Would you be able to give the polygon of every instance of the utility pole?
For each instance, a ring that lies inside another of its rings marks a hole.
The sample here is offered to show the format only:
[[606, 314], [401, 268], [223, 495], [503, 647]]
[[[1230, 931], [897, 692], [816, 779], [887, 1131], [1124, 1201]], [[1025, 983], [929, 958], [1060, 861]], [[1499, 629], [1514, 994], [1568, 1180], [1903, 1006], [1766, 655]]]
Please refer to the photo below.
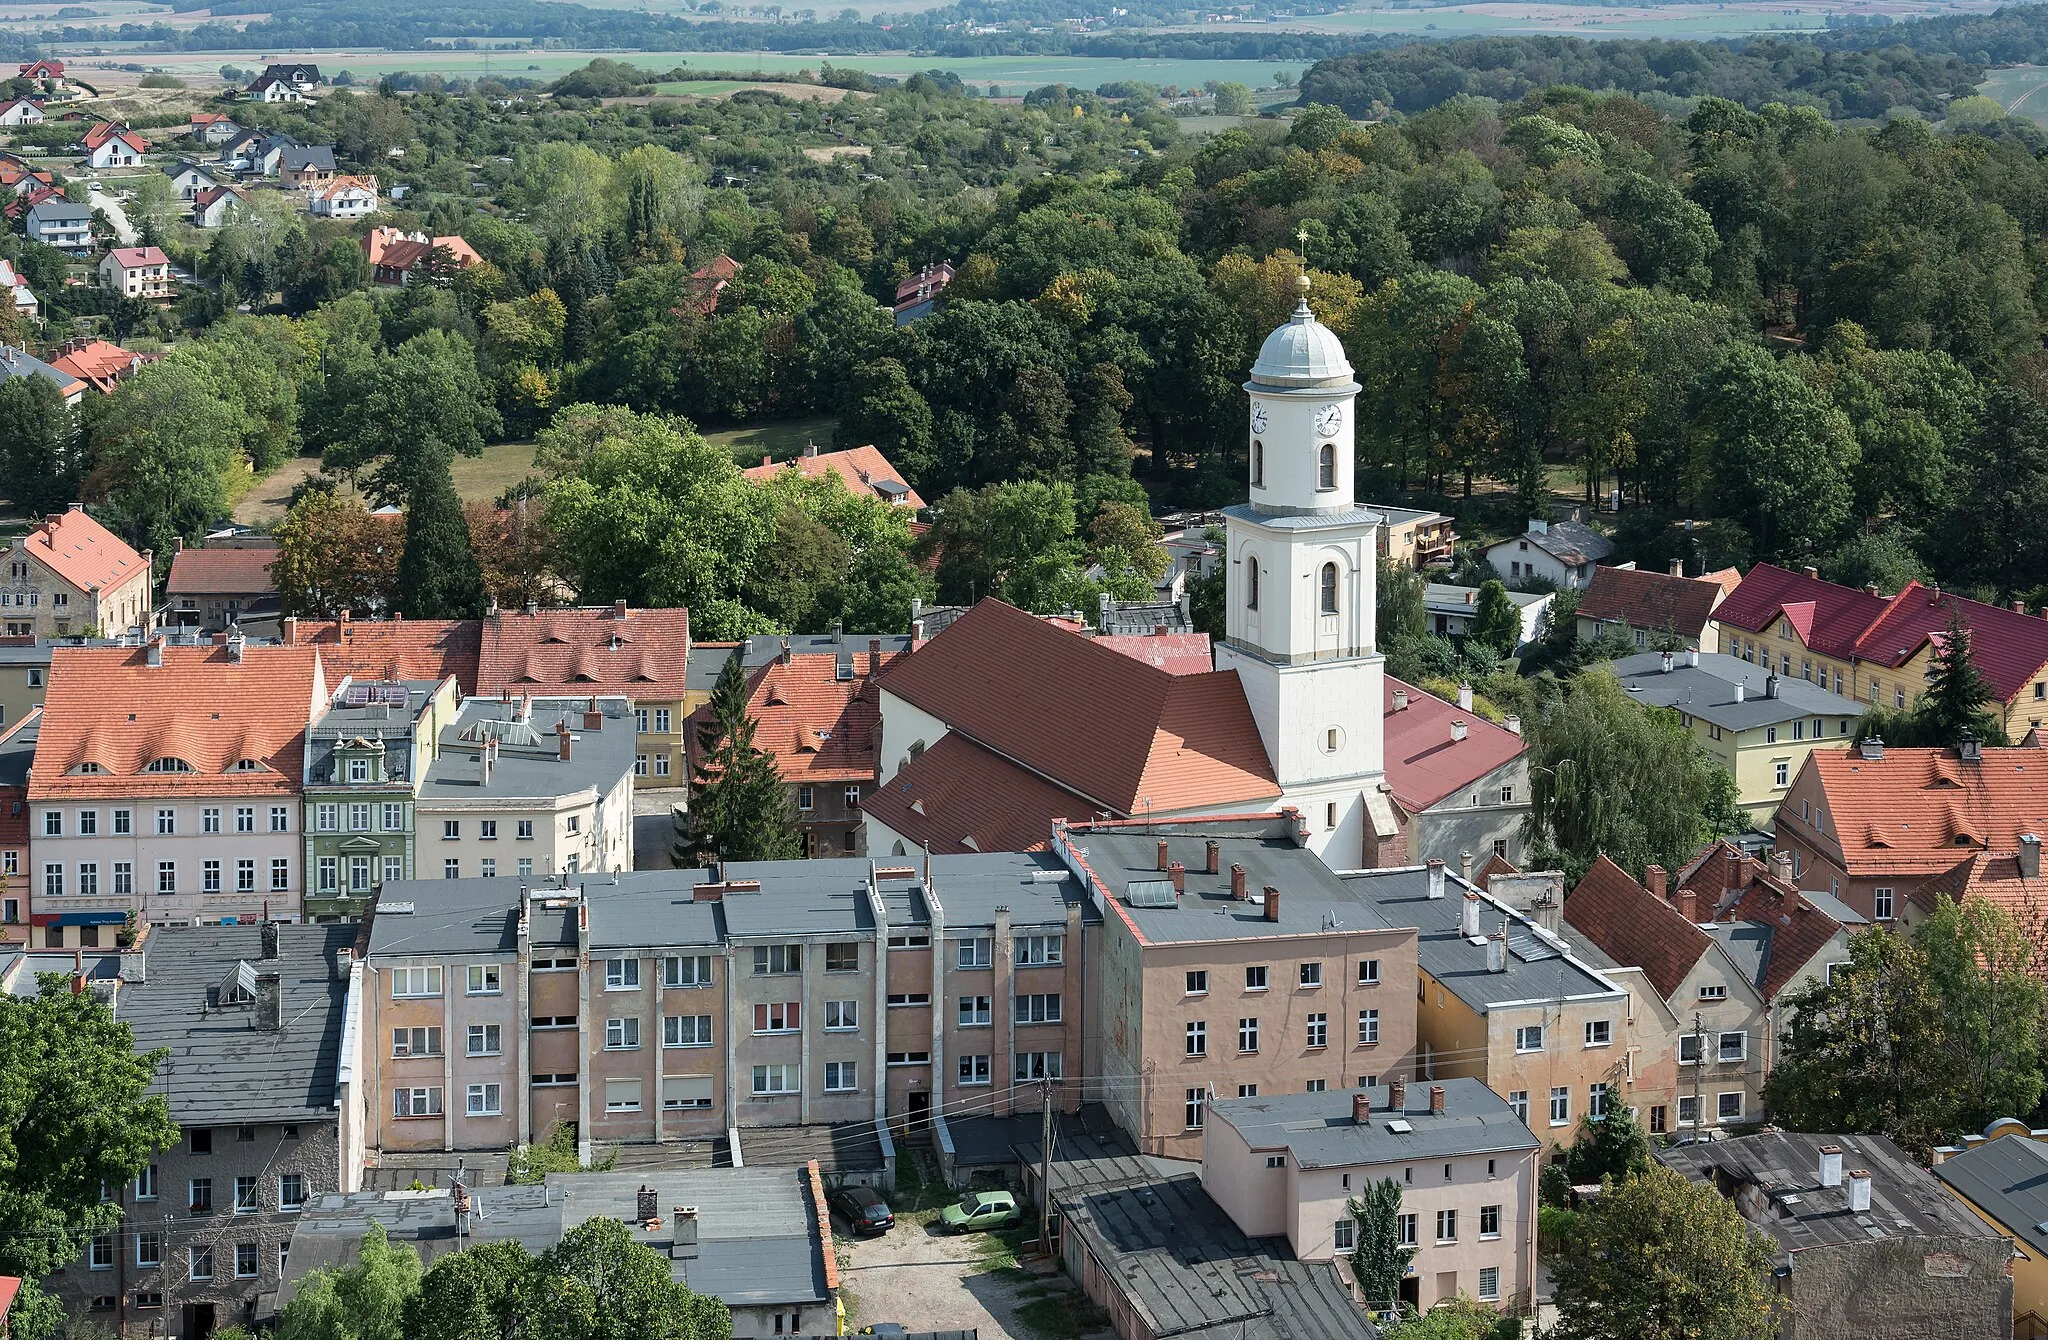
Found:
[[1053, 1210], [1050, 1178], [1053, 1138], [1052, 1079], [1048, 1076], [1040, 1081], [1042, 1130], [1041, 1135], [1041, 1220], [1039, 1240], [1041, 1248], [1049, 1255], [1053, 1252], [1050, 1232]]
[[1703, 1131], [1706, 1125], [1702, 1105], [1703, 1072], [1706, 1063], [1704, 1046], [1705, 1038], [1701, 1016], [1696, 1010], [1694, 1033], [1696, 1052], [1693, 1084], [1695, 1104], [1695, 1132]]

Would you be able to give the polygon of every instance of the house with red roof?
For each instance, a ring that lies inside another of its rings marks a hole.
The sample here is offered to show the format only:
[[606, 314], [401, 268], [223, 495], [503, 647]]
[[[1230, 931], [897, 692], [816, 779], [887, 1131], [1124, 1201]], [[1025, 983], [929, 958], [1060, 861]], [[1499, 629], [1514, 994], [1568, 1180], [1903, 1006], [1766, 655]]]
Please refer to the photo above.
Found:
[[1791, 863], [1791, 875], [1802, 889], [1826, 891], [1863, 917], [1880, 922], [1908, 919], [1907, 903], [1928, 882], [1950, 875], [1969, 856], [2013, 856], [2048, 834], [2048, 750], [2033, 747], [1989, 748], [1970, 742], [1960, 749], [1890, 748], [1874, 738], [1848, 749], [1814, 751], [1809, 755], [1777, 810], [1776, 843]]
[[45, 58], [19, 64], [19, 78], [48, 85], [61, 85], [66, 78], [64, 64], [61, 60]]
[[744, 266], [727, 255], [721, 254], [712, 261], [690, 274], [687, 285], [691, 298], [688, 308], [700, 316], [709, 316], [715, 311], [722, 293], [738, 276]]
[[1370, 825], [1364, 864], [1372, 868], [1412, 865], [1435, 859], [1457, 865], [1465, 855], [1482, 862], [1492, 856], [1519, 863], [1531, 795], [1524, 738], [1517, 717], [1497, 726], [1475, 711], [1471, 689], [1462, 687], [1456, 704], [1388, 676], [1384, 688], [1385, 777], [1383, 786], [1367, 798]]
[[111, 394], [116, 387], [145, 365], [162, 360], [162, 353], [137, 354], [105, 340], [81, 340], [67, 346], [63, 353], [51, 359], [51, 366], [77, 377], [100, 394]]
[[99, 286], [130, 298], [148, 301], [167, 301], [173, 296], [169, 257], [161, 248], [154, 246], [114, 247], [102, 257], [97, 268]]
[[307, 646], [319, 649], [335, 683], [347, 677], [362, 682], [433, 681], [455, 677], [464, 695], [477, 694], [483, 621], [475, 619], [431, 620], [354, 620], [345, 612], [336, 620], [311, 620], [288, 616], [281, 620], [280, 639], [285, 646]]
[[277, 588], [270, 569], [279, 552], [275, 541], [267, 537], [237, 537], [191, 548], [177, 540], [166, 585], [161, 621], [164, 627], [218, 634], [237, 627], [246, 629], [257, 620], [276, 620], [280, 611]]
[[1724, 630], [1723, 650], [1756, 663], [1771, 665], [1785, 678], [1796, 674], [1845, 696], [1892, 710], [1907, 710], [1924, 690], [1936, 646], [1954, 614], [1970, 632], [1973, 660], [2002, 706], [2006, 733], [2015, 740], [2048, 723], [2048, 608], [2030, 617], [2019, 600], [2003, 607], [1965, 599], [1915, 581], [1888, 599], [1871, 586], [1860, 591], [1821, 580], [1813, 566], [1797, 572], [1758, 563], [1714, 613]]
[[327, 709], [328, 695], [321, 657], [312, 647], [253, 646], [235, 636], [210, 646], [167, 646], [160, 637], [143, 646], [57, 647], [27, 793], [35, 834], [32, 852], [38, 917], [78, 913], [132, 913], [153, 924], [271, 918], [299, 919], [303, 886], [300, 802], [306, 729]]
[[361, 243], [376, 284], [402, 288], [417, 276], [424, 275], [438, 256], [438, 264], [448, 271], [465, 269], [481, 260], [480, 255], [460, 235], [432, 236], [418, 232], [409, 233], [394, 227], [375, 227], [363, 236]]
[[899, 282], [893, 307], [895, 325], [902, 327], [936, 311], [939, 298], [955, 277], [955, 267], [949, 262], [941, 262], [936, 265], [926, 264], [916, 273]]
[[1668, 573], [1620, 567], [1596, 567], [1577, 606], [1578, 636], [1589, 641], [1612, 629], [1631, 639], [1638, 649], [1663, 649], [1674, 641], [1678, 649], [1695, 649], [1710, 653], [1718, 651], [1719, 627], [1713, 613], [1732, 587], [1719, 573], [1689, 579], [1682, 573], [1680, 561], [1674, 560]]
[[149, 147], [148, 141], [123, 122], [103, 121], [92, 126], [79, 143], [89, 167], [100, 169], [138, 165]]
[[103, 637], [148, 630], [152, 623], [151, 552], [138, 553], [87, 513], [75, 502], [65, 512], [53, 514], [11, 543], [7, 579], [0, 587], [0, 622], [7, 636], [62, 637], [94, 633]]
[[822, 454], [814, 444], [807, 444], [799, 457], [779, 464], [764, 454], [760, 465], [743, 470], [744, 477], [755, 482], [766, 482], [785, 470], [796, 470], [809, 479], [829, 473], [837, 475], [851, 494], [876, 496], [892, 505], [922, 510], [926, 503], [881, 452], [871, 444]]

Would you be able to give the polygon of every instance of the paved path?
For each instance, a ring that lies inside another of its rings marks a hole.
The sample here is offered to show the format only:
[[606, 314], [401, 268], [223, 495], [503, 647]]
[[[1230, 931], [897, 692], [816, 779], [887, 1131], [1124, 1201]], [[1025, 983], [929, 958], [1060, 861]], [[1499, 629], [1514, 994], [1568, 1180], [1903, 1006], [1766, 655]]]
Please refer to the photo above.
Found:
[[135, 245], [139, 240], [139, 234], [130, 222], [119, 200], [114, 195], [104, 192], [95, 181], [91, 186], [90, 207], [103, 211], [116, 230], [120, 241], [125, 247]]

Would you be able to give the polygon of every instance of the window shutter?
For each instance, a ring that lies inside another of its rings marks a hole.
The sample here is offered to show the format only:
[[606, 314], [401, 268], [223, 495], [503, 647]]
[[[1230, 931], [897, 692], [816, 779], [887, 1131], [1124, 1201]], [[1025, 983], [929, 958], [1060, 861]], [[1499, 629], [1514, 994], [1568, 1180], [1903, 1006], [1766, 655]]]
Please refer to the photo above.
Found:
[[769, 1024], [768, 1006], [764, 1004], [755, 1004], [754, 1009], [754, 1028], [756, 1032], [764, 1032], [768, 1030]]

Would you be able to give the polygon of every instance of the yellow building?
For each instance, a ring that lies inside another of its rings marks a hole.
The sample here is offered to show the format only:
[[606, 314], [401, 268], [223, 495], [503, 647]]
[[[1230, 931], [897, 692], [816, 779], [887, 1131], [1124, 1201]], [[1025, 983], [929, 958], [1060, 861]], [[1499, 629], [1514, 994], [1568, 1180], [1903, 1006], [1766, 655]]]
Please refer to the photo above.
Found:
[[1755, 826], [1768, 827], [1809, 752], [1848, 745], [1865, 707], [1807, 680], [1787, 676], [1726, 654], [1646, 652], [1608, 663], [1632, 698], [1645, 705], [1673, 709], [1706, 750], [1737, 782], [1737, 800]]
[[1969, 1137], [1964, 1146], [1935, 1150], [1934, 1176], [1983, 1221], [2012, 1240], [2013, 1340], [2041, 1340], [2048, 1335], [2048, 1234], [2040, 1227], [2048, 1221], [2048, 1131], [2030, 1130], [2023, 1122], [2005, 1118], [1987, 1127], [1983, 1137]]

